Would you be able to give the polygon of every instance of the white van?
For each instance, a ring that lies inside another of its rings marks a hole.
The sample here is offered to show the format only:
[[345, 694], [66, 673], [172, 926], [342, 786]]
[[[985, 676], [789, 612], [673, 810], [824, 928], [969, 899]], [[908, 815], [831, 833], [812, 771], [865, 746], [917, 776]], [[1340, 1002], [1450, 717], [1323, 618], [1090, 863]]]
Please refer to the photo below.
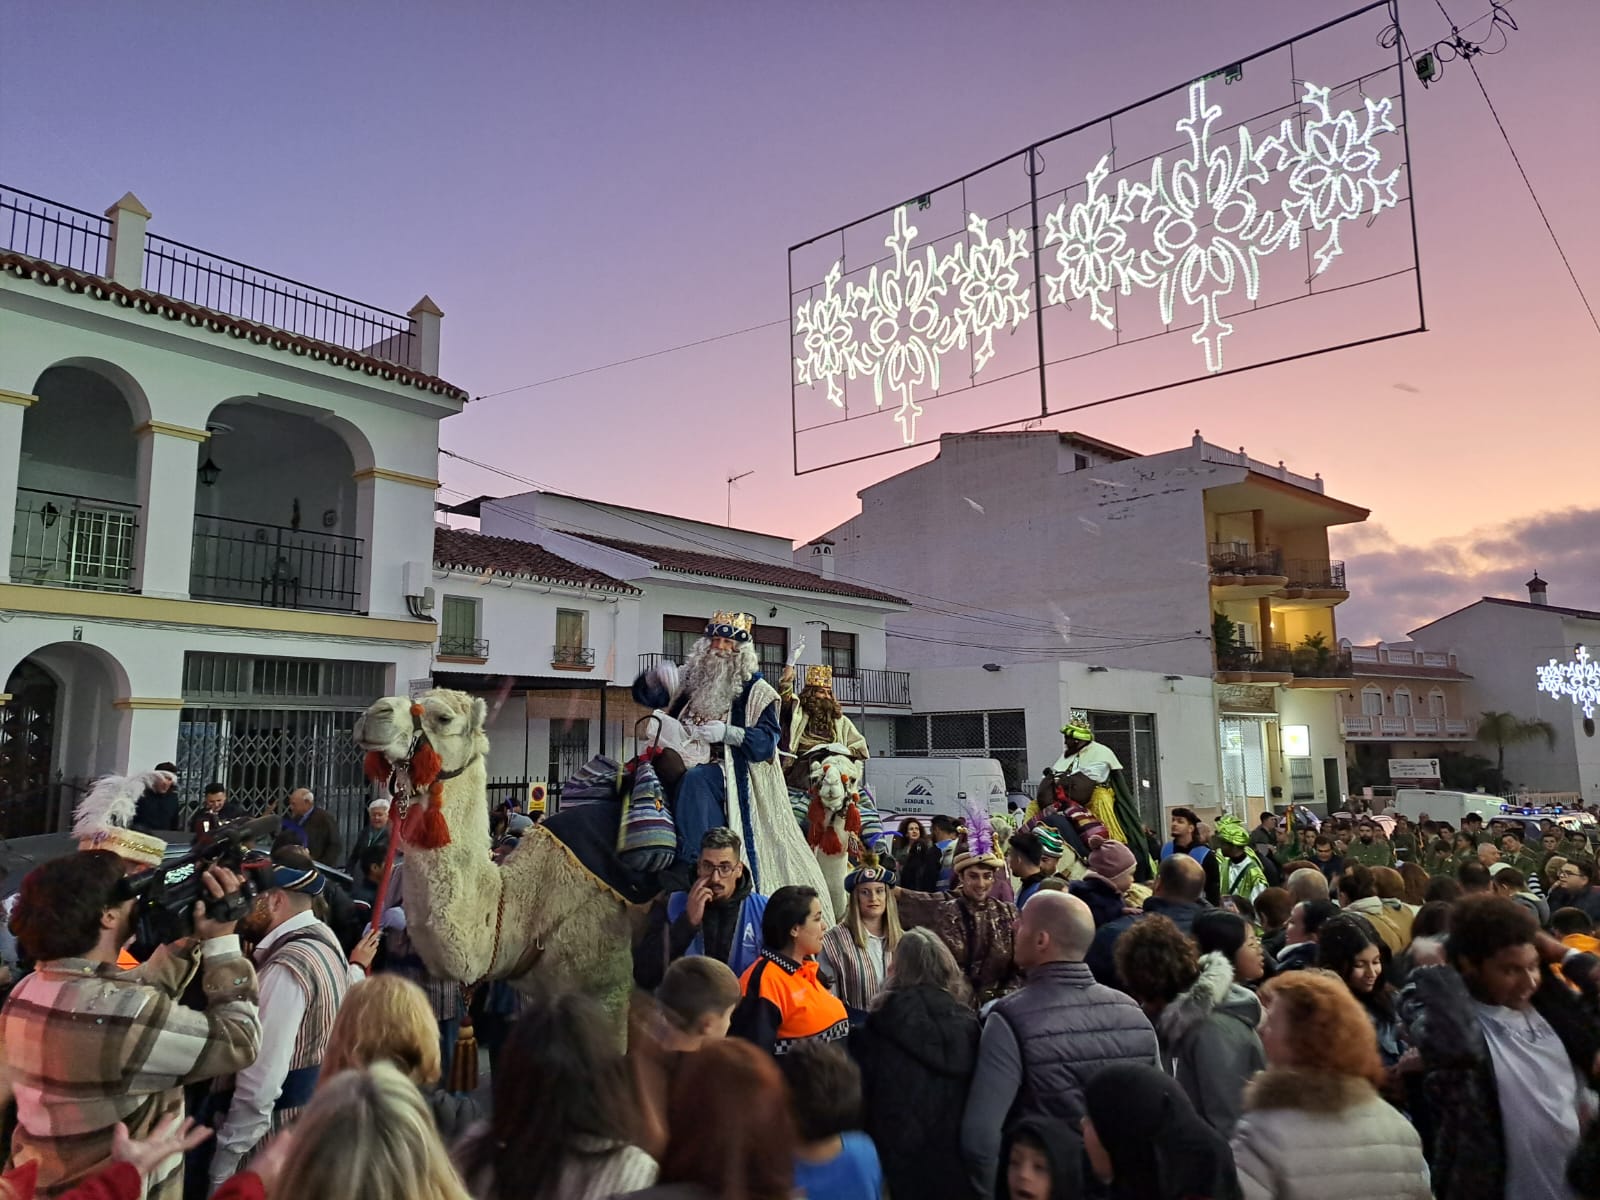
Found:
[[1489, 794], [1444, 790], [1407, 788], [1396, 790], [1386, 811], [1392, 814], [1403, 815], [1415, 823], [1425, 813], [1431, 820], [1448, 822], [1459, 830], [1463, 818], [1470, 813], [1477, 813], [1487, 822], [1499, 815], [1502, 804], [1508, 803], [1500, 797]]
[[995, 815], [1006, 813], [1009, 796], [1003, 772], [998, 762], [988, 758], [870, 758], [863, 774], [886, 826], [908, 817], [930, 818], [937, 815], [962, 816], [969, 800], [978, 800], [986, 812]]

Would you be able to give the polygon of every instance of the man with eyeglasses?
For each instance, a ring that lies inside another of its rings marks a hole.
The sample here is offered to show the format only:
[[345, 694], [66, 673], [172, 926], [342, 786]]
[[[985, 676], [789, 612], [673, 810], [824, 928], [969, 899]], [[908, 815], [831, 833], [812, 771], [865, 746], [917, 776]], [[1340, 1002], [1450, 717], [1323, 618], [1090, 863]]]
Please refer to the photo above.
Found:
[[1594, 865], [1579, 861], [1568, 861], [1560, 868], [1549, 901], [1552, 912], [1565, 907], [1578, 908], [1595, 921], [1600, 923], [1600, 892], [1593, 887]]
[[679, 958], [702, 955], [718, 959], [739, 975], [760, 957], [762, 946], [762, 921], [769, 898], [754, 891], [751, 877], [741, 858], [742, 841], [730, 828], [718, 827], [708, 830], [701, 839], [693, 883], [688, 890], [672, 893], [664, 907], [658, 906], [634, 960], [637, 985], [650, 990], [658, 984], [668, 965]]

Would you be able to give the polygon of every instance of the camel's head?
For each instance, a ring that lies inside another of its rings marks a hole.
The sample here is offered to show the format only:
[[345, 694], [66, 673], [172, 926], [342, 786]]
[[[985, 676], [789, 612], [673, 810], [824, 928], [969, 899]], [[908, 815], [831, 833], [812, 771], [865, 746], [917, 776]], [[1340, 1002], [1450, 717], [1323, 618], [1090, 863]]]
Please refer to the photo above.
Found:
[[375, 702], [357, 722], [353, 737], [366, 754], [367, 775], [377, 781], [393, 777], [401, 840], [418, 849], [436, 849], [450, 843], [449, 821], [444, 814], [446, 781], [457, 777], [488, 752], [485, 702], [455, 690], [433, 689], [414, 701], [401, 697], [387, 697]]
[[858, 784], [854, 761], [844, 756], [833, 756], [814, 764], [811, 769], [811, 783], [814, 794], [828, 812], [837, 814], [857, 791]]
[[[421, 733], [438, 758], [438, 770], [457, 773], [477, 757], [487, 754], [488, 744], [484, 728], [487, 714], [484, 700], [457, 691], [434, 688], [414, 701], [396, 695], [377, 700], [357, 722], [354, 731], [355, 742], [366, 752], [379, 755], [391, 766], [407, 763], [421, 746], [417, 735]], [[425, 786], [433, 779], [418, 777], [417, 782]]]

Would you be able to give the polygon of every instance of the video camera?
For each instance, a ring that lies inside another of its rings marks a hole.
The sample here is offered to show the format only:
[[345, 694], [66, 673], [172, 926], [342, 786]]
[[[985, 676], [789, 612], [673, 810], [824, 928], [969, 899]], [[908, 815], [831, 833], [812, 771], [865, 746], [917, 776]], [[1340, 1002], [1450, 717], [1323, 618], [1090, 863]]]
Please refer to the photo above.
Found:
[[[134, 899], [134, 956], [144, 958], [158, 946], [193, 934], [193, 911], [197, 902], [204, 901], [208, 918], [219, 921], [237, 921], [248, 913], [257, 894], [264, 890], [256, 877], [255, 862], [246, 863], [255, 842], [271, 843], [281, 829], [282, 819], [276, 815], [229, 823], [199, 837], [183, 858], [128, 877], [123, 882], [121, 896]], [[237, 873], [243, 881], [239, 892], [222, 897], [212, 897], [203, 884], [205, 870], [216, 864]], [[256, 861], [270, 866], [270, 861], [262, 854]]]

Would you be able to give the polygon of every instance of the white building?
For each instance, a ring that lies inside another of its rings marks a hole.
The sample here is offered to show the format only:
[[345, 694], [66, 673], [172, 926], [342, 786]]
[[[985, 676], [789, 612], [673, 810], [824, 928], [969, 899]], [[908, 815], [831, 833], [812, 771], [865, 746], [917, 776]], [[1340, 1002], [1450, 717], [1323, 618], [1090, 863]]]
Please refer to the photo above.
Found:
[[1326, 496], [1322, 482], [1195, 439], [1182, 449], [1146, 456], [1082, 435], [1039, 431], [946, 436], [935, 459], [861, 491], [861, 513], [806, 548], [832, 557], [837, 574], [900, 591], [916, 606], [889, 619], [891, 662], [912, 672], [914, 705], [936, 743], [940, 725], [956, 735], [974, 714], [1008, 713], [1007, 732], [1022, 714], [1026, 746], [1002, 746], [1035, 777], [1060, 754], [1059, 726], [1081, 714], [1125, 761], [1152, 824], [1179, 804], [1249, 816], [1270, 800], [1335, 803], [1345, 794], [1343, 739], [1333, 695], [1347, 687], [1351, 668], [1334, 629], [1334, 606], [1346, 598], [1343, 565], [1328, 558], [1327, 528], [1365, 519], [1367, 511]]
[[[1464, 685], [1472, 709], [1478, 713], [1493, 711], [1549, 721], [1556, 729], [1556, 742], [1553, 748], [1541, 740], [1505, 746], [1505, 773], [1512, 790], [1579, 794], [1587, 804], [1600, 803], [1600, 738], [1596, 737], [1595, 724], [1569, 696], [1555, 697], [1540, 689], [1539, 668], [1578, 661], [1580, 646], [1592, 655], [1600, 652], [1600, 610], [1559, 607], [1547, 602], [1547, 583], [1536, 574], [1528, 581], [1529, 600], [1487, 597], [1411, 631], [1415, 643], [1433, 651], [1455, 646], [1462, 669], [1472, 676]], [[1497, 748], [1478, 744], [1476, 751], [1494, 760]]]
[[306, 784], [335, 808], [364, 794], [349, 724], [374, 697], [428, 674], [436, 626], [408, 600], [404, 564], [430, 554], [439, 420], [461, 410], [467, 394], [437, 377], [441, 312], [426, 297], [405, 316], [379, 310], [147, 233], [148, 214], [130, 193], [102, 217], [0, 188], [0, 505], [15, 514], [0, 526], [0, 674], [5, 675], [0, 782], [14, 833], [51, 825], [71, 803], [71, 785], [99, 774], [179, 762], [186, 801], [217, 778], [248, 806], [260, 806]]
[[492, 709], [490, 773], [499, 794], [515, 795], [533, 780], [558, 784], [597, 752], [625, 758], [634, 753], [639, 711], [628, 690], [639, 672], [664, 656], [680, 662], [715, 610], [738, 609], [755, 615], [754, 640], [768, 676], [774, 681], [803, 639], [802, 664], [826, 662], [834, 667], [836, 693], [878, 754], [890, 746], [892, 717], [911, 709], [909, 676], [886, 669], [886, 618], [908, 607], [899, 597], [792, 565], [790, 540], [574, 497], [536, 491], [502, 498], [481, 497], [446, 511], [479, 519], [480, 531], [437, 530], [433, 578], [441, 636], [433, 679], [443, 685], [485, 693]]

